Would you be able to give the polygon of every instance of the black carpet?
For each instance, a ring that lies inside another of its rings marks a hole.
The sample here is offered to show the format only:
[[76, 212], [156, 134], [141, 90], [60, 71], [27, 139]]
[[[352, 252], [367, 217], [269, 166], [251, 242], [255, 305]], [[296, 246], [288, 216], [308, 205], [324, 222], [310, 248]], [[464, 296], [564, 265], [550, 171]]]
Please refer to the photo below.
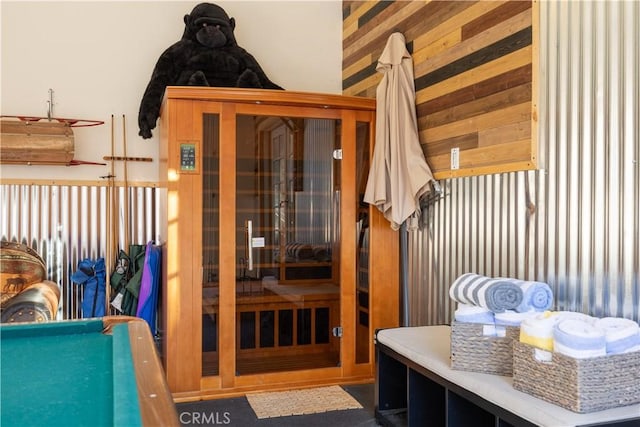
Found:
[[245, 397], [182, 403], [176, 405], [180, 421], [184, 427], [225, 425], [246, 427], [255, 426], [261, 427], [271, 426], [278, 427], [285, 426], [316, 427], [333, 426], [337, 427], [376, 426], [374, 415], [374, 385], [370, 384], [354, 385], [341, 386], [362, 405], [362, 409], [341, 410], [315, 414], [262, 419], [258, 419], [250, 405]]

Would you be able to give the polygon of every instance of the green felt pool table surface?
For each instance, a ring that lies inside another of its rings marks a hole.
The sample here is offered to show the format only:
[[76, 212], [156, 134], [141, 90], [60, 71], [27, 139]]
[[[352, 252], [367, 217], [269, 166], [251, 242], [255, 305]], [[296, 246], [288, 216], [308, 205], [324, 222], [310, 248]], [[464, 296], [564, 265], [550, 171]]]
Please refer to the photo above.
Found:
[[0, 424], [4, 426], [55, 425], [76, 426], [112, 426], [179, 425], [175, 409], [146, 323], [140, 319], [111, 317], [110, 318], [41, 323], [5, 324], [0, 326], [0, 395], [1, 413]]

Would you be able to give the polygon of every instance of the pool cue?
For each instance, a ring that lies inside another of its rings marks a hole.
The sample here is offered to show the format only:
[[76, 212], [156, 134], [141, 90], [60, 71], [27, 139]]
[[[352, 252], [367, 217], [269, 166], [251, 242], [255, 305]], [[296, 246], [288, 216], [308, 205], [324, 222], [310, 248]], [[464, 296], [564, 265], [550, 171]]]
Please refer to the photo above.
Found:
[[[109, 313], [111, 297], [110, 292], [111, 285], [110, 280], [111, 272], [111, 268], [115, 268], [115, 251], [114, 246], [116, 239], [114, 235], [115, 230], [114, 219], [114, 213], [115, 209], [114, 202], [114, 181], [115, 177], [114, 172], [114, 163], [112, 160], [110, 167], [110, 172], [108, 178], [109, 181], [107, 191], [107, 272], [106, 276], [105, 303], [105, 313]], [[111, 118], [111, 154], [113, 157], [115, 144], [114, 125], [114, 116], [112, 113]]]
[[123, 146], [124, 170], [124, 187], [125, 191], [124, 204], [125, 202], [124, 211], [124, 220], [125, 236], [124, 245], [127, 251], [129, 247], [129, 204], [129, 197], [128, 174], [127, 149], [126, 124], [126, 119], [124, 113], [122, 116]]
[[152, 162], [153, 160], [152, 158], [144, 157], [135, 157], [127, 156], [129, 157], [117, 156], [103, 156], [103, 160], [108, 161], [133, 161], [148, 162]]

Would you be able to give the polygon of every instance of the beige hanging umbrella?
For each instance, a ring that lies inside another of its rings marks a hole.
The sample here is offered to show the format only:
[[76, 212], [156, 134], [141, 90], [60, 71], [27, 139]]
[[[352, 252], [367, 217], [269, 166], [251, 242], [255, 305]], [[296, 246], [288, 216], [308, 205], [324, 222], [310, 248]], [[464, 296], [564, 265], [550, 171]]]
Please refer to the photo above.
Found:
[[420, 198], [431, 192], [431, 181], [435, 182], [419, 142], [415, 104], [415, 88], [412, 57], [406, 49], [405, 38], [400, 32], [392, 33], [378, 61], [377, 71], [385, 74], [377, 89], [376, 132], [376, 141], [364, 199], [365, 202], [375, 205], [384, 215], [395, 231], [407, 220], [407, 229], [416, 229], [420, 212]]

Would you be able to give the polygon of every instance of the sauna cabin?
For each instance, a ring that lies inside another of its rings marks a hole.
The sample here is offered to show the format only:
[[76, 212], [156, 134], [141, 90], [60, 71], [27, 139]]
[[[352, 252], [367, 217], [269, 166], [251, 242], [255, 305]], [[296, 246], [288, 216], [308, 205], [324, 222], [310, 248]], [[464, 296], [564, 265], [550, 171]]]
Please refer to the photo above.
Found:
[[215, 88], [169, 87], [166, 91], [161, 113], [161, 175], [167, 190], [162, 203], [167, 240], [164, 256], [163, 354], [168, 383], [176, 399], [241, 394], [249, 391], [285, 387], [371, 381], [374, 377], [374, 330], [399, 325], [398, 236], [378, 211], [362, 201], [374, 139], [376, 101], [367, 98], [284, 91]]

